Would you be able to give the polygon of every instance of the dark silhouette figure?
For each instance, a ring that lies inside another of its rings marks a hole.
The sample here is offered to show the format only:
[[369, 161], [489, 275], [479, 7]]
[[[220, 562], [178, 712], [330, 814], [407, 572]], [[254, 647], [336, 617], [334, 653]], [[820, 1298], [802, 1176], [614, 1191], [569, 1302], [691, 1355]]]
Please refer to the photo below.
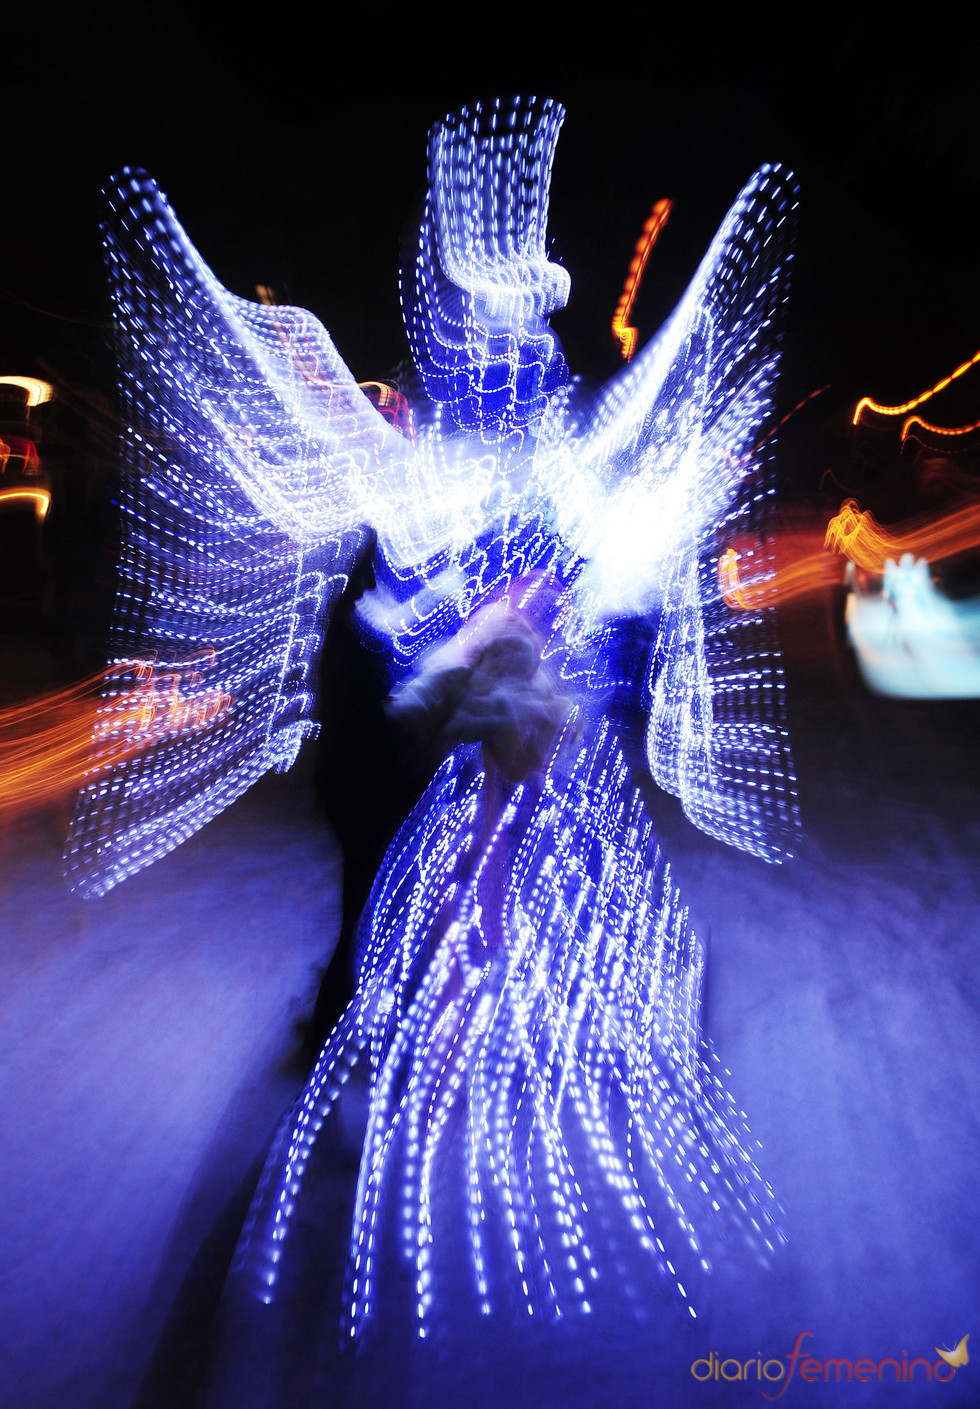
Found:
[[422, 790], [382, 706], [389, 689], [384, 663], [356, 618], [356, 604], [362, 595], [375, 587], [374, 561], [377, 539], [372, 533], [355, 563], [326, 631], [319, 662], [320, 732], [315, 767], [315, 787], [318, 806], [337, 837], [343, 853], [342, 923], [336, 947], [323, 978], [305, 1038], [310, 1057], [315, 1058], [354, 991], [353, 957], [355, 932], [385, 851]]

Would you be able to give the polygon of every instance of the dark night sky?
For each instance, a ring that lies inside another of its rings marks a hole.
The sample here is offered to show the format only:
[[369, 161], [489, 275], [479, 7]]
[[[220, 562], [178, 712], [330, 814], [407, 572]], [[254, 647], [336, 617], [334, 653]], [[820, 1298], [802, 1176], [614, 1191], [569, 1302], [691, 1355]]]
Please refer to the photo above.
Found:
[[553, 26], [558, 42], [495, 32], [489, 11], [445, 27], [421, 19], [366, 23], [342, 37], [347, 12], [316, 10], [308, 29], [296, 8], [231, 25], [172, 6], [136, 20], [137, 10], [35, 11], [7, 24], [4, 51], [8, 192], [0, 267], [0, 352], [24, 371], [31, 352], [71, 359], [98, 334], [107, 310], [97, 232], [99, 188], [107, 173], [130, 161], [154, 173], [207, 261], [234, 291], [249, 295], [257, 281], [269, 282], [321, 317], [358, 377], [383, 374], [403, 353], [397, 297], [398, 242], [424, 183], [426, 130], [448, 107], [499, 91], [550, 91], [569, 113], [555, 163], [550, 219], [555, 251], [572, 275], [571, 308], [556, 320], [574, 368], [601, 377], [618, 365], [608, 325], [637, 235], [653, 199], [674, 196], [675, 210], [635, 311], [643, 335], [649, 335], [672, 305], [741, 184], [762, 160], [779, 160], [795, 168], [801, 185], [798, 257], [781, 396], [789, 404], [821, 382], [901, 400], [980, 347], [980, 293], [975, 233], [979, 175], [975, 86], [959, 80], [921, 38], [896, 57], [872, 31], [811, 36], [801, 50], [770, 41], [669, 39], [653, 19], [629, 21], [626, 9], [586, 33]]

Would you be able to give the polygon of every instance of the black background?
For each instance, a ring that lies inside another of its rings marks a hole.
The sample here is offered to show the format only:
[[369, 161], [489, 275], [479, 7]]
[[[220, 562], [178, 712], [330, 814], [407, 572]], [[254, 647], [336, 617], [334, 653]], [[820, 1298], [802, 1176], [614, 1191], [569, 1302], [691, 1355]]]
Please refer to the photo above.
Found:
[[[550, 229], [554, 253], [573, 277], [570, 307], [554, 320], [575, 371], [602, 378], [619, 365], [609, 324], [637, 237], [653, 200], [667, 194], [676, 205], [634, 311], [643, 341], [672, 306], [741, 185], [762, 161], [781, 161], [796, 170], [801, 189], [798, 251], [779, 397], [782, 410], [829, 381], [828, 408], [868, 392], [886, 401], [905, 400], [973, 354], [980, 342], [976, 224], [978, 189], [976, 86], [969, 71], [970, 35], [848, 27], [836, 33], [812, 16], [794, 16], [793, 39], [743, 26], [715, 34], [705, 13], [688, 21], [624, 8], [575, 26], [566, 15], [536, 16], [533, 29], [517, 11], [475, 9], [436, 15], [274, 7], [259, 16], [169, 6], [150, 13], [101, 6], [92, 11], [37, 8], [9, 19], [2, 30], [7, 198], [0, 245], [0, 355], [8, 371], [28, 371], [39, 354], [57, 371], [109, 376], [105, 332], [108, 309], [98, 236], [99, 190], [108, 173], [130, 162], [154, 174], [202, 254], [229, 288], [249, 296], [260, 281], [320, 316], [357, 377], [383, 376], [404, 354], [397, 290], [398, 246], [424, 188], [426, 131], [446, 110], [469, 100], [519, 91], [549, 92], [568, 110], [554, 170]], [[976, 391], [957, 387], [967, 416]]]

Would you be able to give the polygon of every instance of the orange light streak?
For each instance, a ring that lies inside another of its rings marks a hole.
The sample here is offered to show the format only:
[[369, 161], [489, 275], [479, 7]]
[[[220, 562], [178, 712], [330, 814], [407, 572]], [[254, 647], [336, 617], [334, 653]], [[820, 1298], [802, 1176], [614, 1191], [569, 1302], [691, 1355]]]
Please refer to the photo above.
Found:
[[864, 570], [880, 576], [888, 559], [898, 562], [906, 552], [931, 562], [980, 548], [980, 500], [952, 511], [919, 515], [891, 528], [883, 528], [869, 511], [862, 511], [856, 501], [848, 498], [827, 525], [822, 548], [815, 551], [813, 531], [778, 533], [774, 541], [776, 565], [764, 578], [752, 578], [752, 554], [739, 552], [732, 544], [719, 557], [717, 575], [723, 598], [731, 610], [752, 611], [780, 604], [841, 582], [846, 559]]
[[909, 435], [915, 435], [914, 427], [918, 427], [935, 436], [943, 436], [952, 437], [965, 435], [980, 428], [980, 420], [970, 424], [957, 427], [940, 427], [929, 422], [918, 416], [913, 415], [907, 418], [902, 427], [901, 438], [903, 445]]
[[[199, 730], [222, 718], [231, 704], [231, 696], [216, 690], [189, 697], [181, 692], [181, 682], [193, 687], [202, 677], [179, 666], [161, 672], [151, 661], [124, 661], [77, 684], [0, 711], [0, 816], [14, 815], [29, 808], [58, 801], [81, 785], [163, 739], [184, 730]], [[115, 678], [135, 674], [138, 683], [131, 688], [122, 687], [116, 697], [99, 698], [101, 690]]]
[[753, 448], [753, 454], [759, 450], [778, 433], [780, 429], [784, 426], [806, 405], [829, 389], [831, 384], [827, 383], [813, 390], [800, 400], [774, 425], [758, 440]]
[[719, 584], [725, 601], [732, 610], [754, 611], [789, 601], [825, 587], [838, 584], [843, 578], [843, 564], [826, 551], [803, 553], [777, 568], [771, 575], [760, 581], [742, 582], [739, 569], [740, 555], [730, 546], [719, 558], [718, 569]]
[[862, 511], [854, 499], [844, 501], [838, 514], [829, 522], [825, 542], [826, 547], [843, 555], [859, 567], [880, 574], [888, 558], [898, 563], [903, 554], [909, 553], [932, 562], [980, 546], [980, 501], [951, 512], [916, 516], [893, 528], [881, 528], [870, 511]]
[[655, 203], [637, 242], [625, 284], [612, 320], [612, 332], [620, 342], [622, 355], [625, 361], [631, 360], [637, 339], [637, 329], [627, 323], [640, 285], [648, 258], [668, 218], [672, 205], [670, 199], [661, 199]]
[[37, 518], [43, 521], [50, 507], [51, 495], [47, 489], [8, 488], [10, 489], [0, 489], [0, 503], [24, 500], [33, 501]]
[[23, 461], [21, 472], [31, 476], [37, 475], [39, 468], [39, 459], [35, 443], [29, 438], [17, 436], [8, 436], [8, 441], [4, 442], [0, 441], [0, 472], [5, 472], [12, 457]]
[[729, 547], [720, 556], [718, 564], [718, 578], [724, 599], [730, 608], [746, 610], [751, 606], [749, 594], [741, 584], [738, 566], [739, 556], [734, 548]]
[[26, 376], [7, 375], [0, 377], [0, 386], [9, 385], [18, 387], [27, 392], [27, 408], [32, 408], [51, 399], [53, 392], [51, 384], [38, 378]]
[[980, 361], [980, 349], [970, 359], [959, 366], [933, 386], [908, 402], [895, 406], [884, 406], [867, 397], [862, 398], [857, 404], [851, 424], [857, 425], [864, 410], [869, 409], [881, 415], [890, 416], [905, 414], [921, 405], [963, 375]]

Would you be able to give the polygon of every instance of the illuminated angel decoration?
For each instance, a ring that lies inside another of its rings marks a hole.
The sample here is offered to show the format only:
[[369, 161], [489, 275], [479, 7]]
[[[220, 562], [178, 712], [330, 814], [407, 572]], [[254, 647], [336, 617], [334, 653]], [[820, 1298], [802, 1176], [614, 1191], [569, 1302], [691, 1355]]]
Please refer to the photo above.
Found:
[[[228, 294], [200, 259], [149, 177], [127, 170], [113, 186], [106, 241], [123, 346], [130, 424], [117, 656], [99, 737], [127, 727], [125, 661], [178, 662], [206, 645], [209, 663], [182, 691], [220, 692], [231, 704], [204, 729], [174, 732], [95, 778], [81, 798], [68, 859], [77, 887], [96, 895], [180, 843], [270, 767], [287, 768], [312, 729], [310, 671], [318, 636], [370, 522], [379, 534], [378, 588], [364, 614], [402, 680], [448, 642], [478, 640], [486, 622], [537, 643], [529, 672], [560, 703], [542, 756], [511, 770], [464, 733], [391, 847], [360, 926], [358, 987], [271, 1154], [240, 1248], [239, 1275], [263, 1304], [275, 1300], [296, 1250], [290, 1231], [308, 1193], [319, 1136], [353, 1070], [363, 1072], [370, 1102], [350, 1241], [345, 1329], [355, 1337], [378, 1312], [388, 1247], [411, 1268], [412, 1318], [423, 1337], [437, 1315], [452, 1243], [461, 1244], [474, 1307], [552, 1316], [596, 1303], [613, 1246], [627, 1246], [674, 1282], [686, 1303], [716, 1244], [745, 1242], [765, 1258], [779, 1240], [771, 1199], [698, 1020], [704, 953], [662, 858], [618, 721], [626, 705], [645, 709], [648, 770], [706, 833], [773, 862], [786, 857], [796, 817], [779, 663], [766, 611], [734, 611], [721, 595], [717, 560], [736, 529], [760, 535], [770, 486], [758, 431], [770, 408], [794, 206], [793, 182], [780, 168], [762, 167], [740, 194], [672, 318], [622, 375], [586, 403], [547, 319], [569, 296], [569, 277], [545, 252], [550, 172], [563, 110], [548, 99], [470, 108], [436, 126], [429, 141], [429, 197], [401, 293], [415, 370], [413, 439], [397, 433], [363, 395], [320, 324], [301, 309], [258, 306]], [[641, 669], [620, 647], [624, 621], [644, 621], [650, 646]]]

